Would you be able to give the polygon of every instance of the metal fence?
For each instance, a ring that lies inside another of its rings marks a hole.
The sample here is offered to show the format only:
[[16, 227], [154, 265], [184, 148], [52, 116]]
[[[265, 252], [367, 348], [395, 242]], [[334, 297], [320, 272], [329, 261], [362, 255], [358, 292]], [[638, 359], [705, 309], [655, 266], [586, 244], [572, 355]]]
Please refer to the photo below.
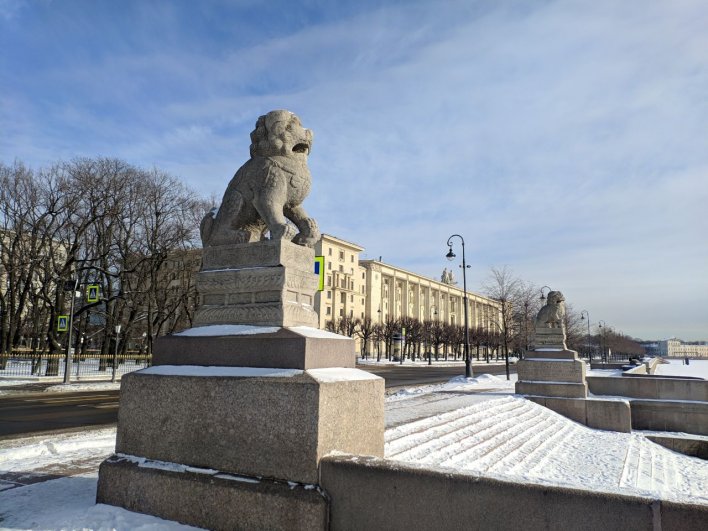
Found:
[[[24, 352], [20, 351], [9, 354], [0, 354], [0, 377], [43, 378], [64, 378], [66, 366], [66, 354], [55, 354]], [[113, 369], [114, 355], [93, 353], [73, 355], [70, 370], [71, 381], [84, 380], [100, 380], [111, 379], [113, 375]], [[151, 366], [151, 356], [135, 352], [117, 355], [116, 376]]]

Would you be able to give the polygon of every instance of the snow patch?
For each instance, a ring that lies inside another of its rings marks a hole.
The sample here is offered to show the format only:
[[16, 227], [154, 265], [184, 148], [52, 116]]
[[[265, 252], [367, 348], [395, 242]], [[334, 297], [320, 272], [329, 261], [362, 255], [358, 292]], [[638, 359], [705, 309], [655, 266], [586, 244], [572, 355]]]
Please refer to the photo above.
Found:
[[230, 336], [251, 335], [271, 333], [275, 333], [279, 331], [281, 327], [275, 327], [248, 325], [207, 325], [209, 326], [194, 327], [172, 335], [180, 337], [199, 337], [222, 336]]
[[320, 382], [327, 383], [333, 382], [348, 381], [375, 380], [381, 379], [380, 377], [362, 370], [349, 368], [324, 368], [320, 369], [310, 369], [305, 372], [315, 378]]
[[307, 337], [318, 338], [331, 339], [352, 340], [349, 337], [337, 334], [327, 331], [305, 326], [297, 326], [293, 327], [287, 327], [288, 329], [301, 335]]
[[256, 484], [261, 483], [259, 479], [243, 476], [237, 476], [237, 475], [218, 473], [214, 477], [228, 480]]
[[209, 366], [177, 365], [160, 365], [141, 370], [135, 373], [139, 375], [189, 376], [200, 377], [290, 377], [300, 375], [304, 371], [297, 369], [265, 368], [251, 367], [231, 367]]
[[214, 475], [218, 473], [218, 470], [195, 467], [177, 463], [157, 460], [153, 460], [143, 457], [127, 454], [117, 453], [113, 459], [115, 461], [128, 461], [138, 465], [140, 468], [149, 468], [181, 473], [186, 472], [196, 473], [208, 475]]

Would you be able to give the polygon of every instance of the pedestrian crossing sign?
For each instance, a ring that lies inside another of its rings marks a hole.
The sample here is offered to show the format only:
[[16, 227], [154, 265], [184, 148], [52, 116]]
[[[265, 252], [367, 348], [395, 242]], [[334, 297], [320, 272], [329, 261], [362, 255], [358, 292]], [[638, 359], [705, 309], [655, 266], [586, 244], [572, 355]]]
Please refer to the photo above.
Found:
[[86, 300], [89, 303], [94, 303], [99, 301], [99, 285], [95, 284], [87, 285]]
[[314, 272], [319, 278], [318, 291], [324, 291], [324, 256], [315, 256], [314, 268]]
[[69, 316], [67, 315], [60, 315], [58, 316], [57, 327], [57, 331], [60, 332], [64, 332], [68, 331], [68, 324]]

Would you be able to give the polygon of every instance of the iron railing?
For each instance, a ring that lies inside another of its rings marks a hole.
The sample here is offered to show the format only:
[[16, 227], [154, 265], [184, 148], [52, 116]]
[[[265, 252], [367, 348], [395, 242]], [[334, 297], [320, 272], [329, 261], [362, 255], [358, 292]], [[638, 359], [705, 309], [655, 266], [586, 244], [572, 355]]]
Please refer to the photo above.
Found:
[[[15, 351], [11, 353], [0, 354], [0, 377], [44, 378], [64, 378], [66, 365], [65, 360], [65, 354], [34, 353], [30, 351]], [[100, 380], [111, 379], [113, 375], [113, 365], [114, 355], [89, 352], [72, 356], [71, 371], [70, 375], [72, 381], [85, 380]], [[118, 354], [116, 372], [117, 376], [150, 366], [152, 356], [129, 351], [124, 354]]]

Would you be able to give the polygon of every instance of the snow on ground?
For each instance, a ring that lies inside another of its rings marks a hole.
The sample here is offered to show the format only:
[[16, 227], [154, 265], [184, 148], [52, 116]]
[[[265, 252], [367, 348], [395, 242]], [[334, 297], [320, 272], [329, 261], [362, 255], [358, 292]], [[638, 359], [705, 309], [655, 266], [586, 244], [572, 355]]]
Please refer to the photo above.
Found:
[[[514, 381], [497, 376], [481, 375], [474, 378], [455, 377], [447, 383], [403, 390], [386, 398], [385, 452], [387, 458], [432, 467], [440, 467], [507, 480], [626, 494], [708, 505], [708, 462], [675, 453], [651, 442], [639, 432], [629, 434], [594, 430], [573, 422], [552, 411], [513, 394]], [[186, 526], [104, 505], [94, 505], [98, 464], [114, 451], [115, 428], [87, 430], [80, 433], [33, 437], [0, 442], [0, 516], [0, 525], [8, 529], [129, 529], [154, 530], [191, 529]]]
[[53, 385], [46, 388], [44, 392], [54, 393], [63, 392], [99, 391], [120, 390], [120, 380], [114, 382], [97, 382], [83, 383], [63, 384]]
[[[18, 389], [7, 389], [18, 386], [27, 386], [27, 384], [46, 383], [47, 387], [42, 390], [40, 386], [40, 392], [53, 393], [75, 392], [94, 391], [107, 391], [120, 389], [120, 379], [116, 382], [83, 382], [68, 384], [64, 384], [57, 380], [52, 386], [50, 382], [46, 382], [42, 380], [8, 380], [0, 379], [0, 395], [4, 395], [17, 393]], [[28, 388], [24, 390], [20, 388], [20, 392], [39, 392]]]
[[119, 508], [102, 504], [95, 504], [97, 476], [95, 472], [90, 474], [71, 476], [15, 489], [0, 494], [0, 523], [3, 529], [61, 530], [112, 530], [157, 531], [198, 529], [151, 516], [132, 512]]
[[386, 429], [386, 458], [424, 465], [449, 468], [506, 480], [585, 489], [602, 492], [641, 495], [676, 501], [708, 504], [708, 462], [678, 454], [658, 446], [641, 435], [594, 430], [576, 423], [548, 409], [516, 396], [505, 396]]
[[[389, 360], [382, 356], [381, 360], [377, 361], [376, 355], [371, 355], [367, 358], [357, 357], [357, 364], [379, 366], [396, 366], [401, 365], [400, 361]], [[451, 358], [446, 360], [441, 355], [438, 360], [433, 359], [432, 365], [436, 367], [449, 367], [454, 366], [465, 367], [464, 360], [459, 359], [455, 360]], [[475, 373], [484, 371], [485, 366], [490, 364], [495, 365], [505, 364], [505, 359], [496, 360], [491, 357], [489, 364], [484, 359], [478, 361], [472, 358], [471, 364]], [[423, 358], [418, 358], [414, 361], [407, 359], [404, 360], [402, 365], [409, 367], [415, 366], [418, 367], [429, 367], [427, 356]], [[509, 357], [511, 367], [518, 361], [518, 358]]]
[[708, 380], [708, 360], [690, 360], [689, 365], [684, 365], [682, 360], [674, 359], [670, 359], [668, 364], [662, 364], [658, 365], [656, 373], [658, 375], [685, 376], [702, 378]]

